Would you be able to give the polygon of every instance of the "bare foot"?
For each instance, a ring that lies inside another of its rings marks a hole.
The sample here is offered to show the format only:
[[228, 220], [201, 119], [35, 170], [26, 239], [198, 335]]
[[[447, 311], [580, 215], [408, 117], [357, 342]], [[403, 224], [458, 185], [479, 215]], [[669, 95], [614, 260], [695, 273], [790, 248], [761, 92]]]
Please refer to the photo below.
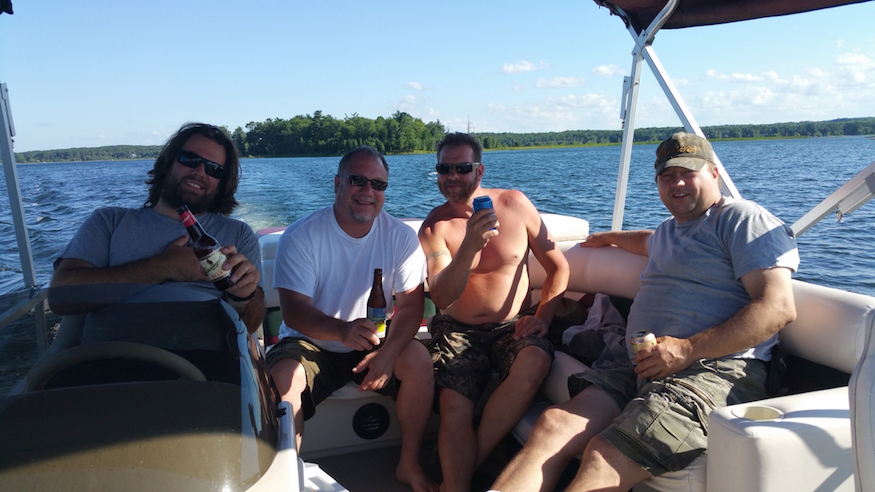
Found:
[[439, 492], [439, 487], [437, 483], [432, 480], [425, 474], [423, 468], [417, 464], [415, 465], [407, 465], [399, 464], [396, 470], [396, 479], [403, 483], [410, 485], [414, 492]]

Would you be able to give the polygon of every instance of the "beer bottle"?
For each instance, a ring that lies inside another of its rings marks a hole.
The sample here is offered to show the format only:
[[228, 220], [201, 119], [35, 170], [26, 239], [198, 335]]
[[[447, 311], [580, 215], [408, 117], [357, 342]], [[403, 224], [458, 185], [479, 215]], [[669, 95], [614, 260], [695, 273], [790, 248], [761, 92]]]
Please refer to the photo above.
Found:
[[382, 285], [382, 269], [374, 269], [374, 274], [373, 285], [367, 303], [367, 316], [377, 327], [377, 335], [381, 340], [385, 338], [386, 332], [386, 310], [387, 304]]
[[190, 236], [193, 250], [203, 268], [216, 288], [223, 291], [233, 285], [230, 276], [231, 272], [221, 267], [228, 260], [221, 250], [222, 246], [211, 236], [207, 233], [186, 205], [182, 206], [176, 209]]

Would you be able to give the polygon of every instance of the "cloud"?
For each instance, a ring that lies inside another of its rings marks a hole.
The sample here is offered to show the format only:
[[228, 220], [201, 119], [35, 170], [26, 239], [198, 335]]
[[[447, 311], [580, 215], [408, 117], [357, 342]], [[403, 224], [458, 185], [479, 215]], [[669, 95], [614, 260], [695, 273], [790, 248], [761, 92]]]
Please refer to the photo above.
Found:
[[627, 73], [618, 66], [614, 65], [602, 65], [594, 68], [592, 71], [597, 76], [609, 77], [619, 75], [624, 75]]
[[847, 53], [846, 54], [840, 55], [836, 58], [836, 63], [841, 69], [846, 67], [858, 70], [866, 70], [875, 68], [875, 62], [863, 53]]
[[413, 81], [409, 82], [405, 85], [405, 88], [407, 88], [415, 90], [424, 90], [424, 88], [420, 83]]
[[587, 80], [583, 77], [555, 77], [550, 79], [541, 78], [536, 82], [536, 86], [540, 88], [572, 87], [583, 86]]
[[571, 129], [594, 129], [617, 128], [619, 124], [617, 117], [618, 99], [596, 94], [586, 94], [580, 95], [571, 94], [563, 96], [547, 98], [538, 102], [528, 102], [515, 105], [487, 104], [486, 111], [495, 117], [488, 126], [505, 129], [513, 127], [512, 131], [527, 132], [560, 131]]
[[548, 67], [548, 64], [544, 62], [540, 62], [537, 65], [531, 62], [524, 60], [520, 60], [517, 64], [508, 63], [504, 63], [502, 67], [502, 73], [514, 74], [531, 72], [543, 69]]

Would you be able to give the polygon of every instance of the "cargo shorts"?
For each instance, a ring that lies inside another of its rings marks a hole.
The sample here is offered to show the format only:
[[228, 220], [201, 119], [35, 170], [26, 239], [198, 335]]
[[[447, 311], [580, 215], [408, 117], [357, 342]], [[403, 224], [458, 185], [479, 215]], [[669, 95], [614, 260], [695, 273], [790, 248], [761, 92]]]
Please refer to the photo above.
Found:
[[626, 456], [637, 463], [654, 476], [683, 469], [707, 450], [707, 417], [714, 408], [762, 399], [768, 396], [766, 389], [768, 363], [754, 359], [700, 359], [686, 369], [669, 377], [653, 380], [638, 378], [631, 366], [599, 370], [591, 370], [570, 376], [568, 381], [569, 391], [572, 397], [590, 385], [595, 385], [615, 401], [622, 412], [600, 435]]
[[537, 346], [546, 352], [552, 359], [554, 351], [552, 343], [546, 337], [525, 337], [515, 341], [513, 335], [517, 318], [503, 323], [472, 325], [462, 323], [446, 315], [437, 314], [429, 321], [429, 328], [432, 338], [424, 342], [429, 350], [435, 369], [435, 381], [438, 388], [449, 388], [462, 394], [476, 404], [485, 389], [493, 371], [497, 371], [501, 380], [505, 379], [516, 356], [524, 347]]
[[[305, 338], [287, 337], [282, 339], [267, 352], [266, 359], [268, 367], [283, 359], [291, 358], [299, 361], [305, 369], [307, 381], [307, 388], [302, 395], [302, 408], [305, 421], [315, 415], [315, 407], [330, 396], [335, 391], [351, 381], [361, 384], [367, 374], [367, 370], [362, 373], [353, 373], [352, 370], [370, 351], [333, 352], [322, 349]], [[400, 382], [394, 375], [377, 393], [396, 398]]]

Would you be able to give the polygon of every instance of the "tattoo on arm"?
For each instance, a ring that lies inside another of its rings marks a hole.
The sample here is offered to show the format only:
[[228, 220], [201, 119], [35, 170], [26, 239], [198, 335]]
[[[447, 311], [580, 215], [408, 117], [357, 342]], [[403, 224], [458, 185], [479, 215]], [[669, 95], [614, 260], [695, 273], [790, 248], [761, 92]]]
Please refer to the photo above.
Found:
[[450, 252], [447, 250], [439, 250], [441, 251], [436, 251], [429, 254], [426, 258], [428, 260], [432, 258], [434, 258], [445, 255], [450, 255]]

